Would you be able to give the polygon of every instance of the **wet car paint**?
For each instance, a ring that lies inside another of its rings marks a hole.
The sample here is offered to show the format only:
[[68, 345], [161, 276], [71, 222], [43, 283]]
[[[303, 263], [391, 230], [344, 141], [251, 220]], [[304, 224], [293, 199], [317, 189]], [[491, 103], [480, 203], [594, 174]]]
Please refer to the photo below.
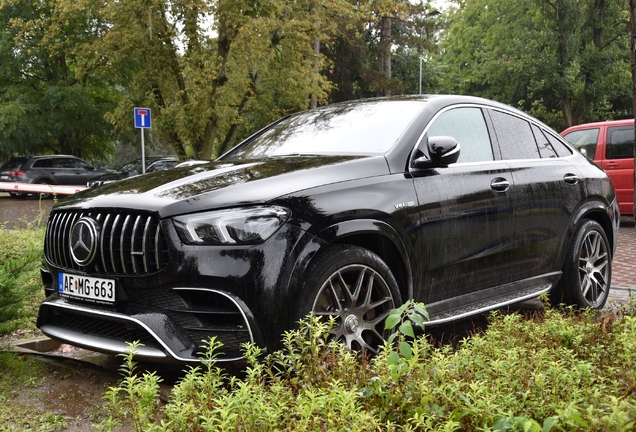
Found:
[[[182, 289], [209, 289], [227, 296], [244, 314], [252, 341], [270, 350], [277, 348], [283, 331], [294, 326], [294, 312], [310, 262], [322, 250], [332, 244], [355, 244], [373, 251], [385, 261], [397, 280], [403, 299], [413, 298], [426, 304], [437, 315], [504, 294], [514, 297], [515, 293], [537, 286], [550, 288], [559, 278], [566, 247], [579, 220], [594, 214], [606, 229], [614, 247], [618, 220], [613, 188], [602, 171], [577, 154], [553, 160], [517, 161], [496, 160], [477, 164], [468, 163], [414, 170], [407, 167], [416, 150], [427, 125], [439, 111], [458, 103], [474, 104], [485, 109], [503, 109], [501, 105], [478, 99], [456, 97], [423, 99], [423, 109], [386, 155], [303, 155], [252, 160], [220, 160], [211, 163], [153, 173], [88, 190], [60, 201], [53, 212], [105, 210], [124, 213], [130, 210], [142, 210], [159, 218], [170, 258], [165, 268], [150, 275], [117, 275], [120, 302], [105, 309], [117, 316], [131, 316], [148, 327], [168, 347], [168, 360], [194, 361], [202, 339], [194, 342], [166, 313], [161, 304], [143, 307], [153, 299], [129, 301], [131, 293], [140, 290], [172, 295]], [[184, 244], [170, 217], [204, 211], [256, 204], [278, 205], [291, 209], [291, 217], [273, 236], [262, 243], [245, 246], [208, 246]], [[38, 325], [46, 325], [48, 315], [65, 308], [81, 309], [83, 314], [90, 314], [90, 306], [80, 300], [59, 299], [53, 284], [61, 268], [49, 260], [43, 274], [49, 304], [42, 308]], [[567, 174], [575, 174], [578, 180], [570, 184], [563, 180]], [[132, 302], [138, 306], [139, 313], [131, 312]], [[510, 185], [500, 189], [502, 178]]]

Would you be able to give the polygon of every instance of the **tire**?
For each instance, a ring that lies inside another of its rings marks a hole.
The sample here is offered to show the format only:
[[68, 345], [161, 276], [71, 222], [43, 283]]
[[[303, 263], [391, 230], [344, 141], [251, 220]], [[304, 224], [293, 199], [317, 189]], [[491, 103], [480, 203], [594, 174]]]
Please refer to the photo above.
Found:
[[[46, 199], [52, 198], [53, 194], [51, 193], [37, 193], [33, 195], [37, 198]], [[35, 184], [44, 185], [48, 185], [53, 184], [46, 180], [39, 180], [35, 182]]]
[[377, 354], [380, 347], [391, 333], [383, 328], [385, 320], [391, 310], [400, 306], [402, 302], [397, 282], [387, 265], [374, 253], [361, 247], [350, 245], [334, 245], [320, 253], [309, 266], [303, 287], [299, 297], [295, 313], [296, 320], [301, 319], [311, 312], [318, 316], [328, 317], [333, 316], [336, 320], [336, 326], [332, 332], [333, 338], [342, 342], [348, 350], [360, 351], [362, 355]]
[[611, 259], [609, 242], [603, 228], [595, 221], [587, 220], [578, 227], [571, 241], [564, 264], [562, 278], [552, 291], [550, 297], [553, 304], [566, 303], [564, 304], [597, 309], [601, 309], [607, 301], [611, 284]]

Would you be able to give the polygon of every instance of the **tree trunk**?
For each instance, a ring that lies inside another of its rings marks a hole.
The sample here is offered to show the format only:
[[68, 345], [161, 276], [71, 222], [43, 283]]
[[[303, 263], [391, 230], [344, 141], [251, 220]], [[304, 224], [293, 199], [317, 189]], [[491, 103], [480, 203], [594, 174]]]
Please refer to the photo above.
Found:
[[391, 17], [385, 16], [380, 19], [380, 40], [378, 48], [378, 69], [380, 73], [384, 75], [385, 78], [383, 88], [379, 89], [379, 96], [391, 96], [391, 91], [388, 86], [392, 76], [391, 59]]
[[[314, 45], [313, 49], [314, 57], [314, 73], [317, 78], [320, 72], [319, 67], [319, 63], [320, 47], [321, 43], [320, 38], [316, 37], [314, 40]], [[317, 95], [313, 94], [312, 93], [310, 103], [310, 108], [312, 109], [317, 107]]]

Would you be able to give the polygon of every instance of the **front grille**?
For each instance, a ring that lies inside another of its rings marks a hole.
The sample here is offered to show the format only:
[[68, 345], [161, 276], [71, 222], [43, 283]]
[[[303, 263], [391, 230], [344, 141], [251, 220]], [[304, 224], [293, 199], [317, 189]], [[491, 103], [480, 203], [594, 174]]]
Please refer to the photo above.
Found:
[[[158, 220], [154, 215], [135, 212], [128, 213], [111, 211], [58, 211], [52, 213], [48, 222], [44, 249], [47, 260], [58, 267], [65, 269], [78, 270], [100, 275], [145, 275], [159, 271], [168, 264], [168, 253], [165, 238]], [[73, 260], [69, 243], [72, 227], [80, 218], [86, 216], [96, 220], [101, 228], [99, 235], [97, 254], [89, 265], [81, 266]]]

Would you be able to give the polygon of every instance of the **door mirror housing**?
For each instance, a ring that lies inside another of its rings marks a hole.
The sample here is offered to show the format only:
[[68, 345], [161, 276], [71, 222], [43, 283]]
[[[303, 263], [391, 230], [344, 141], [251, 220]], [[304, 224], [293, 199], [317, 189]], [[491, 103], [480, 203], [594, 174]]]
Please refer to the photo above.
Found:
[[[455, 138], [448, 136], [435, 136], [428, 138], [425, 142], [427, 152], [430, 157], [430, 159], [425, 156], [418, 157], [411, 162], [411, 168], [424, 168], [445, 167], [453, 163], [457, 162], [460, 154], [460, 145]], [[424, 153], [420, 149], [418, 153]]]

